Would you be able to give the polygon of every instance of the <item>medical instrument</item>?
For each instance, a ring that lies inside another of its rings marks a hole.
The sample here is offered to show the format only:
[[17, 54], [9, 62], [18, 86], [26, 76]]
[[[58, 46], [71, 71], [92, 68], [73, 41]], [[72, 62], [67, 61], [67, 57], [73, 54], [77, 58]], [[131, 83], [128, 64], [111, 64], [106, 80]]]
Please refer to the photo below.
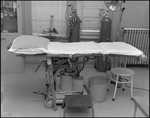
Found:
[[52, 14], [50, 17], [50, 27], [48, 28], [49, 29], [43, 30], [42, 34], [47, 34], [54, 33], [58, 34], [58, 32], [54, 27], [54, 16]]

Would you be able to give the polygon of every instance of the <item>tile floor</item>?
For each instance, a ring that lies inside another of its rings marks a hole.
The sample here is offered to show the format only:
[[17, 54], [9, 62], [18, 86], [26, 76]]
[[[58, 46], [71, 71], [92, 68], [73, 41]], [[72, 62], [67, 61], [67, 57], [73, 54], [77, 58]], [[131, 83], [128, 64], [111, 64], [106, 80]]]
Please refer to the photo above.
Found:
[[[42, 67], [36, 72], [38, 73], [34, 73], [34, 71], [38, 65], [36, 64], [27, 64], [25, 69], [25, 73], [21, 74], [1, 74], [1, 116], [18, 117], [26, 117], [30, 116], [39, 117], [62, 117], [63, 115], [64, 109], [62, 109], [59, 105], [57, 111], [55, 111], [51, 108], [46, 108], [44, 105], [44, 96], [40, 95], [33, 94], [33, 91], [42, 90], [40, 91], [45, 91], [45, 81], [44, 68]], [[110, 89], [107, 94], [107, 98], [105, 102], [99, 103], [93, 102], [95, 116], [100, 117], [131, 117], [133, 116], [134, 108], [134, 103], [131, 101], [130, 96], [130, 88], [126, 87], [124, 92], [119, 88], [118, 88], [115, 101], [112, 101], [112, 98], [114, 89], [114, 85], [110, 83]], [[149, 68], [143, 67], [130, 67], [130, 69], [134, 70], [135, 73], [134, 78], [134, 86], [146, 89], [150, 90], [149, 89]], [[84, 84], [88, 86], [88, 78], [92, 76], [101, 75], [105, 75], [104, 73], [100, 72], [99, 72], [94, 68], [93, 63], [86, 63], [85, 67], [81, 73], [82, 76], [84, 76]], [[79, 117], [83, 116], [87, 117], [91, 116], [91, 110], [89, 109], [71, 109], [69, 110], [68, 110], [66, 115], [69, 117], [74, 116]], [[137, 89], [134, 89], [133, 93], [135, 97], [136, 96], [146, 97], [148, 101], [144, 101], [149, 104], [149, 91], [145, 91]], [[138, 108], [136, 116], [144, 116], [140, 110]]]

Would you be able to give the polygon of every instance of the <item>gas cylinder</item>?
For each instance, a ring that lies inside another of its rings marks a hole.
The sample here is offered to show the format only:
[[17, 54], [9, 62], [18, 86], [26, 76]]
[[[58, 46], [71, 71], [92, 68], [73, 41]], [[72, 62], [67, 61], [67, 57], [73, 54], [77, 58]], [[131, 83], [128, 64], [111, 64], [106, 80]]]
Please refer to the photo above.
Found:
[[110, 42], [111, 32], [111, 26], [112, 22], [110, 18], [108, 17], [110, 16], [104, 16], [101, 22], [101, 23], [100, 33], [99, 42]]
[[76, 24], [73, 28], [70, 38], [70, 42], [79, 42], [80, 36], [80, 25], [81, 21], [79, 17], [77, 15], [76, 18]]
[[[112, 22], [108, 15], [104, 16], [101, 22], [100, 35], [98, 42], [110, 42], [111, 40], [110, 41], [111, 35], [111, 26]], [[97, 70], [101, 72], [105, 72], [107, 68], [108, 64], [108, 57], [104, 57], [106, 58], [104, 60], [103, 56], [99, 56], [99, 58], [98, 56], [95, 62], [95, 66]]]

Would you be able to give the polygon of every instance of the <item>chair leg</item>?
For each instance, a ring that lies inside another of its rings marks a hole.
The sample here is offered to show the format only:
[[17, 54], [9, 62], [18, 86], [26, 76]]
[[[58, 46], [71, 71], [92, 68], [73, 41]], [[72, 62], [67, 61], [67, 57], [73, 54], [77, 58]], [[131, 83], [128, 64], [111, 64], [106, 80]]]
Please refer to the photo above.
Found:
[[[122, 83], [122, 91], [125, 91], [125, 83]], [[123, 82], [125, 80], [124, 76], [123, 78]]]
[[133, 97], [133, 76], [131, 76], [131, 101]]
[[116, 93], [117, 89], [118, 81], [119, 76], [117, 75], [115, 88], [113, 97], [112, 101], [113, 100], [114, 102]]
[[134, 114], [134, 118], [136, 116], [137, 106], [135, 103]]
[[125, 91], [125, 84], [123, 82], [122, 87], [122, 91]]
[[95, 108], [91, 107], [92, 113], [92, 117], [94, 117], [94, 109]]
[[110, 76], [108, 83], [107, 90], [108, 92], [110, 84], [111, 80], [111, 77]]

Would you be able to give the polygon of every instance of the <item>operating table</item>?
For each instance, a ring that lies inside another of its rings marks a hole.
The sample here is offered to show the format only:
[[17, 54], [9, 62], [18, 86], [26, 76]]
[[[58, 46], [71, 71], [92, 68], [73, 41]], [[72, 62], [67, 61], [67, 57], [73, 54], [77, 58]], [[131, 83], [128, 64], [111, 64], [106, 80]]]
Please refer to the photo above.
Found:
[[[32, 48], [26, 49], [28, 48], [22, 49], [24, 48], [13, 49], [13, 45], [17, 42], [15, 40], [12, 45], [8, 51], [14, 53], [18, 56], [26, 57], [27, 56], [37, 56], [39, 55], [46, 56], [46, 59], [42, 60], [45, 64], [47, 83], [46, 81], [47, 90], [45, 94], [45, 106], [48, 107], [53, 107], [55, 111], [56, 109], [57, 111], [57, 106], [56, 99], [57, 101], [56, 94], [61, 94], [61, 92], [56, 91], [56, 89], [55, 82], [57, 77], [60, 73], [60, 71], [64, 69], [69, 68], [73, 69], [77, 65], [86, 63], [91, 57], [95, 57], [94, 58], [102, 55], [104, 60], [107, 55], [112, 62], [114, 62], [111, 60], [115, 57], [122, 57], [120, 58], [132, 57], [137, 58], [138, 61], [144, 60], [147, 58], [143, 53], [142, 51], [131, 45], [123, 42], [110, 42], [96, 43], [92, 41], [88, 42], [60, 43], [62, 42], [49, 42], [47, 45], [47, 49], [43, 49], [42, 47], [31, 49]], [[81, 57], [85, 58], [81, 61], [79, 61], [76, 59], [80, 57]], [[49, 102], [51, 99], [53, 103], [49, 104]], [[75, 70], [73, 74], [75, 75]], [[72, 91], [75, 92], [77, 91]]]

